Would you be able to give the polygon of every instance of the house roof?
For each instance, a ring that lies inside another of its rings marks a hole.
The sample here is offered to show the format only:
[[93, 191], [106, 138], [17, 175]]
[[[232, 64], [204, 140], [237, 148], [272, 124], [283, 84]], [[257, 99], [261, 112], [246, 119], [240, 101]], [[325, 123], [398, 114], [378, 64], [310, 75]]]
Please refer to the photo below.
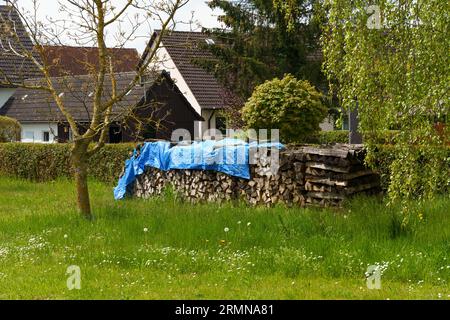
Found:
[[[0, 114], [17, 119], [20, 122], [65, 122], [65, 119], [50, 94], [40, 90], [34, 90], [19, 88], [6, 104], [0, 110]], [[91, 118], [93, 103], [93, 84], [95, 81], [91, 75], [75, 76], [57, 77], [52, 79], [55, 87], [68, 111], [69, 111], [76, 121], [81, 122], [88, 122]], [[147, 75], [146, 80], [146, 85], [142, 87], [139, 83], [125, 96], [121, 102], [116, 104], [113, 109], [113, 115], [119, 117], [125, 113], [129, 114], [135, 106], [144, 105], [150, 105], [156, 101], [146, 101], [147, 97], [147, 92], [161, 81], [166, 80], [173, 84], [170, 76], [165, 72], [157, 74], [155, 73]], [[137, 73], [131, 72], [126, 73], [119, 73], [115, 75], [118, 92], [125, 90]], [[106, 100], [111, 97], [111, 82], [108, 78], [105, 82], [103, 98]], [[188, 106], [195, 115], [199, 121], [204, 120], [195, 111], [174, 84], [174, 92], [182, 96]], [[30, 80], [30, 83], [40, 83], [42, 79]]]
[[[162, 45], [167, 51], [200, 105], [202, 109], [220, 109], [226, 107], [224, 96], [224, 88], [213, 75], [195, 63], [195, 59], [214, 59], [213, 54], [198, 44], [204, 44], [211, 36], [201, 32], [171, 31], [163, 34]], [[142, 58], [144, 62], [151, 50], [155, 39], [155, 35], [159, 35], [160, 31], [156, 30]]]
[[[31, 52], [33, 51], [34, 46], [18, 13], [11, 6], [5, 5], [0, 5], [0, 82], [4, 81], [8, 79], [13, 82], [20, 82], [25, 79], [32, 78], [39, 76], [39, 71], [32, 61], [25, 57], [20, 57], [21, 48], [20, 44], [23, 45], [24, 49]], [[18, 35], [19, 41], [10, 35], [11, 31]]]
[[[90, 67], [97, 68], [99, 63], [98, 54], [98, 48], [94, 47], [53, 46], [44, 46], [44, 59], [46, 64], [50, 66], [50, 74], [55, 77], [68, 75], [82, 75], [91, 73]], [[135, 71], [140, 59], [140, 57], [136, 49], [126, 48], [109, 48], [112, 59], [114, 70], [115, 73], [130, 72]]]

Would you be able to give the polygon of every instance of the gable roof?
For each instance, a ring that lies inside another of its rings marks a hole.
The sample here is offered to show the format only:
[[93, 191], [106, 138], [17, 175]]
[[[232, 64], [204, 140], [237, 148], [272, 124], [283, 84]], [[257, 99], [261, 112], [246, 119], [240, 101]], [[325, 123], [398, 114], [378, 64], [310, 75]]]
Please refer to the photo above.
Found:
[[[93, 67], [97, 68], [99, 63], [98, 55], [98, 48], [94, 47], [53, 46], [43, 46], [45, 63], [50, 66], [50, 75], [54, 77], [69, 75], [82, 75], [93, 72], [88, 68]], [[135, 71], [140, 59], [140, 57], [136, 49], [126, 48], [109, 48], [108, 50], [111, 54], [114, 70], [115, 73], [130, 72]]]
[[[32, 52], [34, 47], [33, 44], [19, 15], [11, 6], [5, 5], [0, 5], [0, 82], [4, 81], [7, 78], [14, 82], [20, 82], [26, 79], [33, 78], [39, 76], [39, 71], [32, 61], [25, 57], [22, 57], [16, 53], [20, 53], [20, 44], [22, 44], [26, 50]], [[19, 43], [13, 38], [8, 34], [11, 29], [16, 33], [19, 39]]]
[[[6, 104], [0, 110], [0, 114], [17, 119], [20, 122], [65, 122], [65, 119], [50, 94], [39, 90], [34, 90], [19, 88]], [[88, 122], [91, 118], [93, 102], [93, 86], [94, 80], [91, 75], [82, 75], [71, 77], [58, 77], [52, 79], [57, 92], [60, 94], [65, 106], [77, 122]], [[113, 116], [119, 116], [122, 114], [131, 112], [135, 106], [149, 106], [157, 101], [147, 101], [147, 94], [151, 88], [165, 80], [174, 85], [173, 87], [175, 94], [181, 95], [189, 108], [194, 113], [197, 120], [201, 121], [204, 119], [197, 114], [193, 108], [174, 84], [170, 77], [166, 72], [158, 73], [148, 74], [146, 78], [146, 85], [142, 86], [138, 83], [123, 99], [113, 107]], [[119, 73], [115, 75], [118, 90], [124, 90], [134, 78], [137, 73], [131, 72]], [[111, 95], [111, 82], [105, 79], [104, 98], [106, 101]], [[39, 83], [42, 79], [30, 80], [34, 83]]]
[[[211, 38], [210, 35], [200, 32], [170, 31], [162, 35], [162, 45], [167, 51], [174, 63], [186, 82], [202, 109], [221, 109], [226, 107], [224, 95], [225, 93], [224, 87], [219, 83], [215, 76], [196, 64], [194, 59], [214, 59], [213, 55], [208, 51], [199, 46], [200, 43], [206, 43], [206, 40]], [[152, 49], [156, 38], [160, 33], [159, 29], [155, 32], [144, 53], [141, 62], [145, 60]]]

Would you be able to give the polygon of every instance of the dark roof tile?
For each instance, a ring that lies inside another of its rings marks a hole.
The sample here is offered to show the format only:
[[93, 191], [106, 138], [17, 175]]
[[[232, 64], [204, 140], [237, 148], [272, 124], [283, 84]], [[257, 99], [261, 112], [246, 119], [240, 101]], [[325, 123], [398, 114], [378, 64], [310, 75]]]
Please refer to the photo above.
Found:
[[[22, 48], [32, 53], [34, 46], [18, 13], [10, 6], [0, 5], [0, 81], [5, 81], [6, 78], [13, 82], [20, 82], [26, 79], [39, 76], [39, 71], [33, 62], [28, 58], [21, 56]], [[19, 40], [16, 39], [9, 34], [11, 32], [17, 34]]]
[[211, 36], [201, 32], [172, 31], [163, 35], [162, 41], [163, 47], [167, 50], [169, 54], [200, 105], [202, 109], [220, 109], [226, 107], [224, 96], [224, 88], [213, 75], [197, 64], [195, 63], [195, 59], [201, 58], [204, 59], [213, 59], [213, 55], [202, 47]]
[[[44, 60], [50, 67], [50, 72], [51, 76], [78, 75], [82, 75], [91, 73], [90, 67], [97, 68], [99, 63], [98, 54], [98, 48], [92, 47], [55, 46], [44, 46], [45, 56]], [[140, 57], [136, 49], [122, 48], [109, 48], [113, 63], [114, 72], [118, 73], [135, 71], [139, 61]]]
[[[18, 88], [15, 93], [9, 100], [0, 110], [0, 115], [5, 115], [16, 119], [21, 122], [57, 122], [65, 119], [50, 94], [40, 90], [34, 90]], [[61, 97], [65, 106], [77, 122], [86, 122], [91, 119], [93, 100], [94, 79], [89, 75], [52, 78], [56, 89], [59, 94], [63, 94]], [[138, 83], [123, 99], [122, 101], [114, 106], [113, 113], [116, 115], [122, 114], [139, 104], [145, 97], [145, 88]], [[134, 78], [135, 73], [124, 73], [116, 74], [117, 87], [119, 92], [124, 91]], [[104, 95], [105, 100], [111, 97], [111, 83], [108, 78], [105, 82]], [[155, 75], [150, 77], [149, 83], [155, 83], [160, 79], [160, 75]], [[30, 80], [30, 83], [36, 84], [43, 80]]]

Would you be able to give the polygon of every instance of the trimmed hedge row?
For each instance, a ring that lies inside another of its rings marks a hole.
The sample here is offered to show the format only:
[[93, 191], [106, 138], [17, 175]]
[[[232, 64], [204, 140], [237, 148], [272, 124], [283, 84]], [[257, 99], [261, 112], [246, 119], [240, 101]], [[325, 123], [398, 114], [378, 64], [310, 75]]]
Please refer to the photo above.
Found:
[[[70, 160], [71, 144], [38, 144], [16, 143], [0, 143], [0, 175], [17, 177], [42, 182], [55, 180], [60, 177], [72, 177], [72, 170]], [[129, 157], [130, 152], [134, 150], [135, 144], [110, 144], [103, 148], [90, 159], [89, 164], [89, 172], [90, 176], [100, 181], [108, 183], [116, 183], [122, 171], [125, 162]]]
[[323, 144], [344, 143], [348, 143], [349, 141], [349, 131], [347, 130], [338, 130], [334, 131], [320, 131], [311, 136], [307, 137], [304, 143], [319, 144]]
[[[334, 131], [321, 131], [315, 134], [308, 137], [303, 143], [320, 144], [346, 143], [350, 142], [349, 141], [349, 130], [336, 130]], [[379, 144], [394, 144], [397, 134], [398, 136], [399, 131], [393, 130], [387, 130], [379, 133], [378, 134], [377, 140]]]

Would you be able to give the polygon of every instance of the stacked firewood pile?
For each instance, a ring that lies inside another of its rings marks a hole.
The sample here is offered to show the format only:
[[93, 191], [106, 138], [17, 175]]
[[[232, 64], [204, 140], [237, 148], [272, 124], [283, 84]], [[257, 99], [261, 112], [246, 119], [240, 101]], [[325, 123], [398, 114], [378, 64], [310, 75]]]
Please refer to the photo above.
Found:
[[139, 198], [148, 198], [162, 194], [167, 187], [172, 187], [176, 194], [185, 200], [193, 203], [201, 201], [221, 202], [235, 199], [237, 179], [222, 173], [211, 171], [187, 170], [174, 170], [166, 172], [153, 168], [147, 168], [144, 174], [138, 177], [131, 191], [133, 195]]
[[365, 153], [362, 145], [349, 145], [341, 144], [331, 147], [324, 147], [320, 148], [308, 147], [303, 147], [302, 150], [306, 155], [305, 188], [306, 192], [305, 196], [307, 205], [322, 206], [338, 206], [346, 199], [356, 194], [363, 193], [375, 193], [380, 192], [380, 180], [378, 175], [364, 166], [364, 157]]
[[149, 167], [144, 174], [138, 177], [130, 191], [135, 197], [147, 198], [162, 194], [167, 187], [171, 186], [177, 195], [185, 200], [193, 203], [204, 202], [244, 201], [252, 205], [265, 205], [269, 206], [279, 203], [298, 206], [338, 206], [348, 197], [364, 192], [377, 192], [379, 188], [379, 176], [363, 166], [364, 151], [362, 146], [352, 145], [337, 145], [333, 147], [318, 147], [302, 146], [280, 152], [278, 170], [271, 171], [272, 162], [270, 157], [266, 154], [254, 154], [254, 164], [250, 165], [251, 179], [247, 180], [229, 176], [225, 174], [212, 171], [184, 170], [174, 170], [165, 172]]
[[305, 202], [304, 193], [305, 161], [305, 155], [299, 150], [284, 151], [280, 153], [279, 164], [279, 169], [274, 175], [271, 170], [272, 163], [271, 158], [263, 154], [256, 154], [256, 164], [251, 166], [251, 180], [239, 179], [238, 186], [238, 197], [253, 205], [273, 205], [278, 203], [282, 203], [292, 205], [304, 206]]

